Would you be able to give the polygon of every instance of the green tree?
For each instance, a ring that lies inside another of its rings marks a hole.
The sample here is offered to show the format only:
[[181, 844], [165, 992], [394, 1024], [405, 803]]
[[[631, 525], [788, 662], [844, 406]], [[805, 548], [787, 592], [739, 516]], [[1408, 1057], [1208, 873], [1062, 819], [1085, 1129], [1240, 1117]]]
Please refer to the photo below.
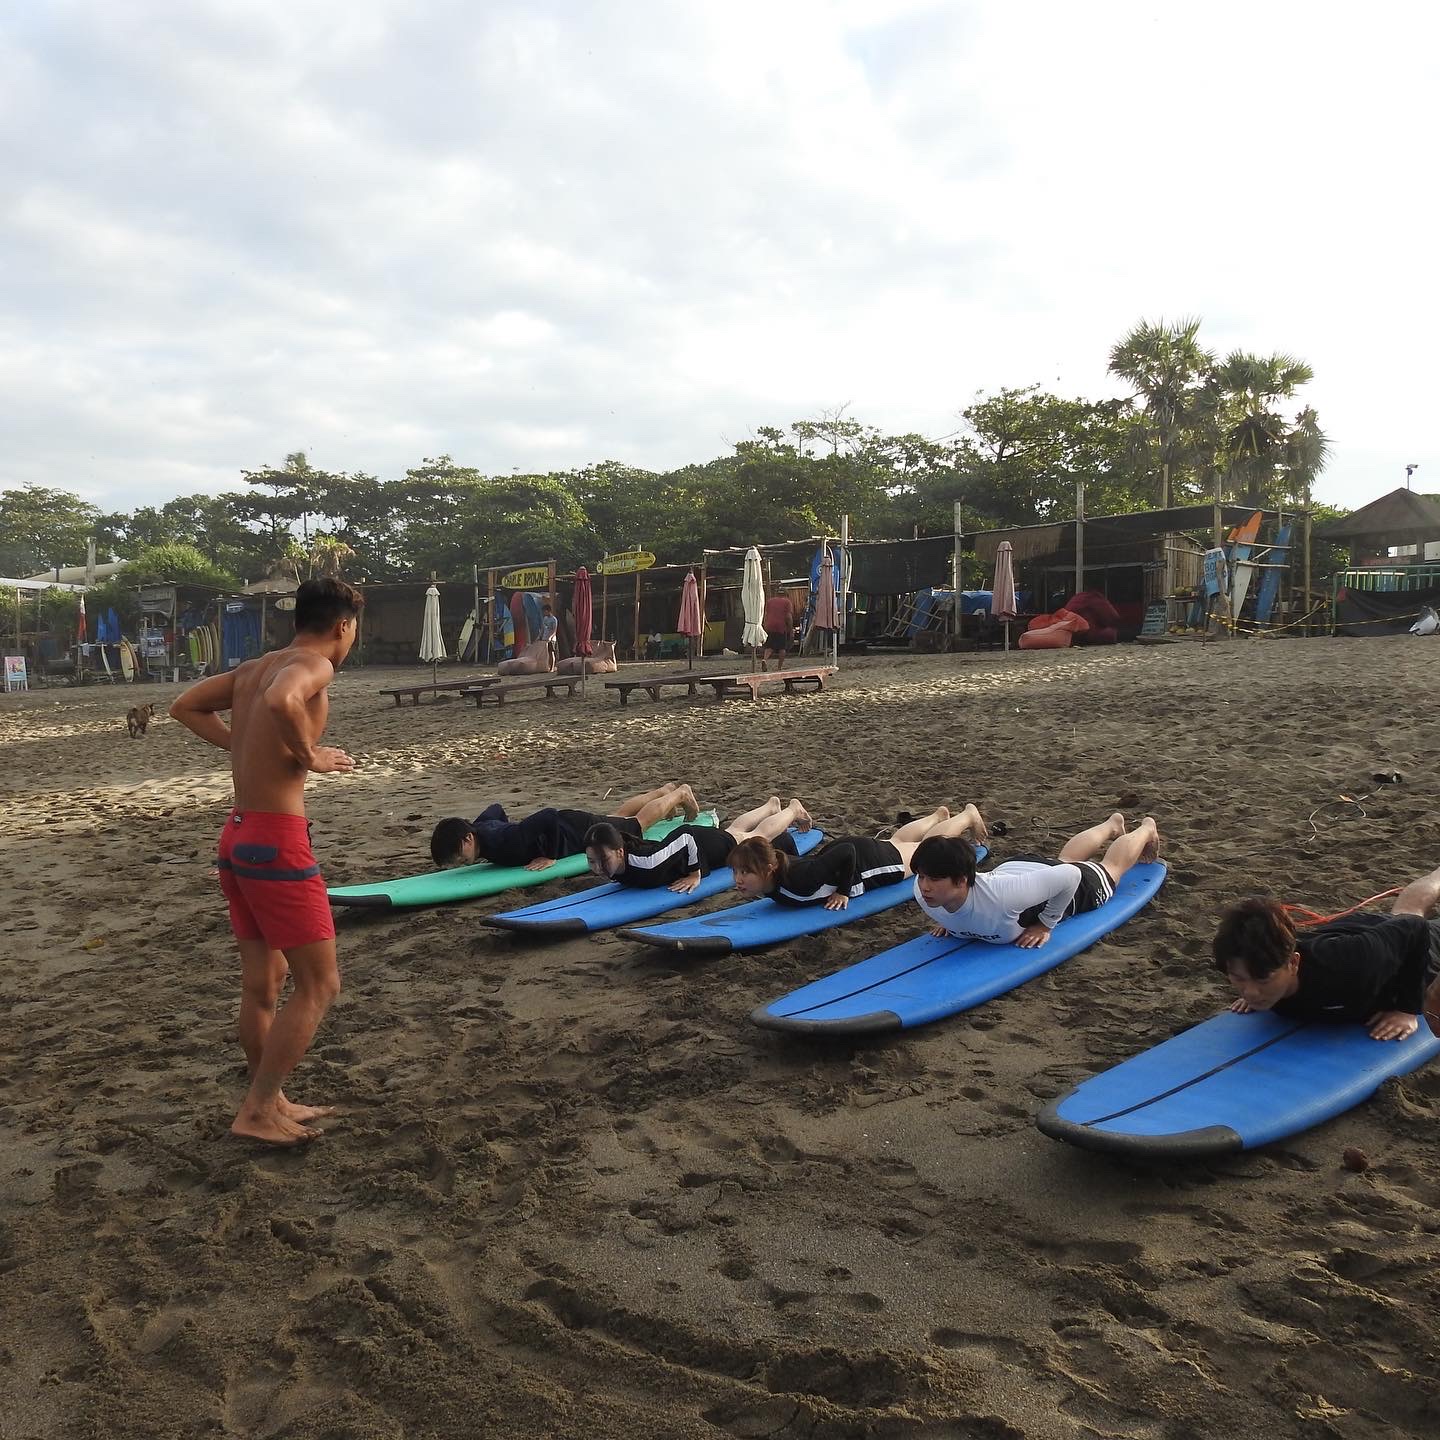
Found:
[[953, 524], [953, 502], [958, 499], [964, 508], [967, 530], [1060, 521], [1074, 518], [1077, 480], [1085, 481], [1086, 510], [1097, 515], [1142, 507], [1142, 481], [1129, 442], [1131, 411], [1127, 401], [1068, 399], [1031, 387], [1005, 389], [981, 398], [962, 413], [967, 428], [954, 447], [952, 469], [928, 471], [916, 488], [915, 498], [923, 529], [943, 534]]
[[1306, 362], [1281, 354], [1264, 357], [1236, 350], [1217, 367], [1212, 378], [1210, 406], [1218, 441], [1216, 463], [1222, 467], [1225, 491], [1231, 498], [1258, 508], [1301, 503], [1327, 460], [1328, 444], [1313, 408], [1305, 407], [1290, 421], [1279, 410], [1282, 402], [1292, 399], [1299, 388], [1313, 379], [1313, 371]]
[[1200, 319], [1190, 318], [1171, 325], [1141, 321], [1111, 351], [1108, 369], [1133, 387], [1139, 408], [1133, 419], [1132, 439], [1147, 468], [1156, 471], [1155, 499], [1163, 509], [1179, 498], [1197, 499], [1201, 489], [1193, 474], [1197, 456], [1197, 427], [1202, 427], [1205, 414], [1204, 385], [1214, 366], [1214, 356], [1198, 343]]
[[220, 590], [238, 587], [238, 578], [215, 563], [194, 546], [177, 542], [168, 542], [143, 550], [127, 563], [121, 575], [128, 586], [162, 583], [198, 585]]
[[98, 508], [68, 491], [28, 484], [22, 488], [0, 491], [0, 574], [21, 578], [55, 567], [85, 564], [89, 539], [96, 537], [102, 516]]

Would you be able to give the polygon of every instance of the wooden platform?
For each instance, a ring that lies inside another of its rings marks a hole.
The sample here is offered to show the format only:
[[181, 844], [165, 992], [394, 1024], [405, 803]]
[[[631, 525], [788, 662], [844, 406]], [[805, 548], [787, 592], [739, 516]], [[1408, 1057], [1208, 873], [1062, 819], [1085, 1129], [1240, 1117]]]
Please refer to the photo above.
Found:
[[686, 685], [690, 697], [698, 694], [697, 685], [703, 681], [714, 681], [717, 672], [692, 670], [676, 672], [665, 672], [648, 676], [642, 679], [611, 679], [604, 682], [605, 688], [617, 691], [622, 707], [628, 705], [631, 693], [637, 689], [645, 690], [652, 700], [659, 700], [662, 688]]
[[581, 676], [551, 673], [503, 680], [492, 686], [470, 692], [479, 708], [487, 700], [493, 700], [497, 706], [503, 705], [510, 694], [523, 691], [544, 689], [546, 699], [553, 699], [557, 691], [564, 690], [566, 699], [573, 698], [574, 691], [581, 682]]
[[689, 696], [698, 695], [700, 686], [710, 685], [718, 702], [738, 695], [756, 699], [762, 689], [782, 687], [786, 693], [823, 689], [826, 679], [835, 673], [835, 667], [795, 667], [777, 671], [742, 672], [688, 671], [666, 673], [639, 679], [607, 680], [604, 687], [617, 691], [622, 707], [628, 704], [631, 692], [638, 689], [646, 691], [653, 700], [658, 700], [661, 689], [684, 686]]
[[393, 697], [397, 708], [401, 706], [403, 697], [410, 697], [412, 704], [418, 706], [421, 694], [430, 694], [437, 699], [440, 693], [453, 693], [465, 695], [482, 688], [499, 684], [500, 676], [479, 676], [457, 681], [424, 683], [413, 686], [382, 689], [379, 693]]

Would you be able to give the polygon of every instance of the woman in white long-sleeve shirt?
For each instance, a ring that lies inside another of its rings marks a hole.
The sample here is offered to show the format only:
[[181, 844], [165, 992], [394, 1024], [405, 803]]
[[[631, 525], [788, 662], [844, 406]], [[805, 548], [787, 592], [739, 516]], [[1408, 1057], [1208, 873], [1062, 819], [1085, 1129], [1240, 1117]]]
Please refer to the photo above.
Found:
[[1095, 909], [1111, 899], [1120, 880], [1135, 864], [1158, 856], [1159, 834], [1154, 818], [1147, 816], [1134, 831], [1127, 831], [1124, 816], [1116, 811], [1106, 820], [1070, 838], [1054, 861], [1028, 857], [1005, 862], [986, 874], [977, 874], [974, 848], [963, 837], [927, 838], [916, 850], [910, 863], [915, 874], [915, 899], [932, 923], [932, 935], [951, 935], [1031, 948], [1046, 944], [1060, 919]]

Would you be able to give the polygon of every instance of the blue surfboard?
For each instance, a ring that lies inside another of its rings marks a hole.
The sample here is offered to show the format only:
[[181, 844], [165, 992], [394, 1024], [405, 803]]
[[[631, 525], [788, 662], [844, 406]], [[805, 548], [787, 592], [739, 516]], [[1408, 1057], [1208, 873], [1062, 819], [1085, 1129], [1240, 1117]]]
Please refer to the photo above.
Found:
[[1373, 1040], [1363, 1025], [1300, 1022], [1265, 1013], [1243, 1015], [1227, 1011], [1086, 1081], [1043, 1108], [1036, 1121], [1044, 1134], [1090, 1149], [1125, 1155], [1165, 1158], [1205, 1157], [1253, 1149], [1298, 1133], [1341, 1114], [1370, 1097], [1385, 1080], [1412, 1072], [1440, 1052], [1440, 1042], [1422, 1021], [1415, 1035], [1402, 1042]]
[[811, 1034], [874, 1034], [923, 1025], [977, 1006], [1020, 986], [1084, 950], [1143, 908], [1165, 882], [1166, 865], [1156, 862], [1136, 866], [1124, 875], [1111, 900], [1100, 908], [1060, 921], [1046, 945], [1032, 949], [953, 937], [936, 938], [926, 934], [796, 990], [751, 1012], [750, 1021], [764, 1028]]
[[[789, 907], [765, 898], [664, 925], [619, 931], [622, 937], [646, 944], [688, 953], [717, 955], [763, 947], [806, 936], [871, 916], [913, 900], [912, 884], [907, 880], [869, 890], [840, 910], [829, 910], [822, 904]], [[977, 862], [986, 858], [986, 846], [976, 846]]]
[[[1283, 571], [1279, 568], [1267, 568], [1264, 573], [1256, 606], [1255, 618], [1258, 624], [1265, 625], [1269, 623], [1270, 616], [1278, 597]], [[1291, 529], [1290, 525], [1282, 525], [1277, 532], [1274, 543], [1266, 557], [1267, 566], [1280, 567], [1287, 563], [1290, 549]]]
[[[730, 867], [720, 867], [705, 876], [695, 890], [681, 894], [664, 887], [642, 888], [613, 883], [601, 884], [539, 904], [486, 917], [481, 923], [492, 927], [539, 935], [560, 936], [594, 932], [636, 923], [726, 892], [734, 880]], [[789, 832], [799, 854], [807, 853], [821, 842], [822, 832], [815, 828], [802, 833], [793, 829]]]

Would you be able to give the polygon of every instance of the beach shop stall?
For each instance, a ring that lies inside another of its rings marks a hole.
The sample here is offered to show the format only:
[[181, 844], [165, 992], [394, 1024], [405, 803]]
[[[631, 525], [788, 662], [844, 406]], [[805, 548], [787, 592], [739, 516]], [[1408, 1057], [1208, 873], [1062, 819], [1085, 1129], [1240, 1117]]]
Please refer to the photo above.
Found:
[[[357, 627], [355, 662], [363, 665], [417, 665], [429, 579], [356, 585], [366, 600]], [[438, 582], [442, 632], [449, 654], [456, 654], [462, 629], [475, 604], [473, 584], [464, 582]]]
[[153, 679], [183, 679], [217, 672], [224, 667], [222, 637], [222, 593], [214, 588], [188, 584], [157, 583], [141, 586], [138, 591], [139, 629], [137, 645], [142, 666]]
[[[1105, 516], [1087, 516], [1053, 523], [980, 531], [968, 536], [982, 573], [992, 574], [1000, 542], [1011, 543], [1017, 579], [1030, 594], [1032, 612], [1051, 613], [1080, 591], [1093, 591], [1105, 597], [1118, 613], [1120, 639], [1130, 639], [1139, 634], [1152, 607], [1166, 631], [1187, 626], [1203, 596], [1206, 551], [1224, 542], [1227, 535], [1259, 520], [1259, 534], [1238, 562], [1262, 578], [1252, 585], [1251, 612], [1267, 589], [1266, 576], [1274, 574], [1271, 614], [1288, 619], [1294, 609], [1288, 580], [1296, 516], [1239, 505], [1214, 503]], [[1016, 623], [1023, 631], [1025, 616]]]
[[1440, 497], [1398, 488], [1344, 517], [1316, 528], [1316, 540], [1346, 548], [1346, 562], [1331, 572], [1330, 599], [1333, 631], [1342, 634], [1362, 637], [1406, 632], [1424, 607], [1440, 608]]

